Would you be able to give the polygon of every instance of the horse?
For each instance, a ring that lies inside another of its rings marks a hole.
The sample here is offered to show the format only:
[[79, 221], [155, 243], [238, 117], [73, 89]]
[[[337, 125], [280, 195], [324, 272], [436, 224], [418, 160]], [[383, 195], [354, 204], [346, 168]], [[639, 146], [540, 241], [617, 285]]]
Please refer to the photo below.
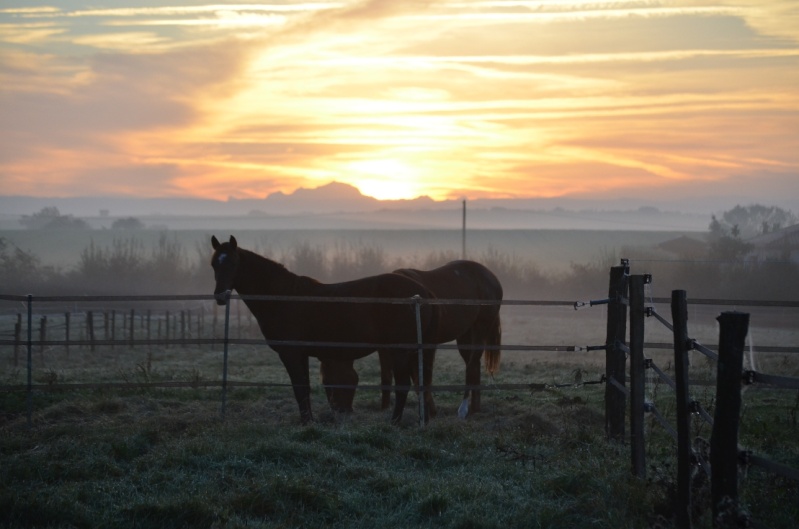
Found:
[[[491, 304], [440, 304], [439, 322], [432, 334], [425, 335], [425, 342], [439, 344], [456, 340], [461, 355], [466, 365], [465, 384], [469, 386], [479, 386], [481, 377], [480, 359], [485, 352], [485, 368], [491, 376], [499, 369], [501, 353], [498, 347], [501, 343], [500, 303], [503, 296], [502, 285], [496, 276], [482, 264], [467, 260], [456, 260], [432, 270], [398, 269], [393, 272], [408, 277], [428, 287], [438, 299], [491, 301]], [[468, 414], [480, 411], [480, 391], [467, 389], [458, 411], [459, 418], [465, 418]], [[387, 351], [379, 351], [382, 386], [391, 385], [393, 363]], [[390, 402], [390, 392], [384, 390], [382, 396], [382, 409], [388, 409]], [[425, 398], [428, 407], [435, 415], [435, 406], [430, 395], [426, 393]], [[424, 384], [430, 383], [425, 377]]]
[[[367, 356], [380, 347], [390, 357], [397, 384], [395, 391], [395, 404], [391, 419], [394, 425], [401, 420], [411, 382], [409, 357], [418, 355], [417, 308], [411, 300], [415, 295], [425, 299], [433, 298], [430, 290], [406, 275], [387, 273], [341, 283], [326, 284], [314, 279], [291, 272], [283, 265], [240, 247], [233, 236], [222, 244], [213, 235], [211, 241], [214, 252], [211, 262], [215, 277], [214, 297], [219, 305], [225, 305], [232, 290], [237, 291], [256, 319], [264, 336], [278, 355], [289, 375], [303, 425], [313, 420], [310, 392], [309, 357], [320, 358], [322, 379], [330, 406], [336, 411], [351, 412], [355, 389], [330, 386], [356, 386], [359, 378], [353, 367], [355, 360]], [[438, 312], [437, 305], [419, 303], [418, 311], [422, 336], [433, 334]], [[247, 296], [276, 296], [328, 298], [389, 298], [408, 302], [404, 304], [382, 301], [369, 302], [277, 299], [248, 299]], [[424, 351], [423, 373], [426, 381], [432, 377], [433, 351]], [[388, 344], [409, 346], [387, 348]], [[370, 344], [363, 347], [346, 344]], [[424, 421], [430, 417], [426, 411]]]

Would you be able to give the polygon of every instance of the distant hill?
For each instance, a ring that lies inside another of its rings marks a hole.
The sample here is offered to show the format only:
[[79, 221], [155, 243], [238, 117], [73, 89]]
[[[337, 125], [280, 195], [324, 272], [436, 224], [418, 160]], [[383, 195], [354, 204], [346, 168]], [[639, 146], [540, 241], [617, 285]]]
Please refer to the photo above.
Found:
[[[311, 189], [301, 188], [291, 193], [276, 192], [261, 199], [240, 199], [214, 200], [187, 198], [148, 198], [92, 197], [48, 198], [16, 196], [0, 196], [0, 229], [21, 229], [19, 217], [37, 212], [46, 207], [57, 207], [62, 215], [71, 215], [84, 219], [94, 228], [109, 228], [115, 218], [138, 217], [149, 227], [161, 227], [169, 229], [210, 229], [223, 228], [260, 229], [461, 229], [463, 204], [461, 200], [435, 201], [428, 197], [405, 200], [383, 201], [364, 195], [355, 187], [338, 181]], [[712, 214], [736, 204], [695, 198], [673, 202], [652, 200], [645, 203], [632, 199], [600, 200], [564, 198], [541, 198], [537, 199], [482, 199], [467, 201], [467, 226], [476, 229], [528, 229], [673, 230], [706, 231]]]
[[324, 214], [347, 211], [351, 212], [374, 211], [382, 208], [432, 206], [438, 204], [428, 197], [424, 197], [412, 200], [382, 201], [364, 195], [355, 187], [344, 183], [333, 182], [313, 189], [301, 188], [291, 193], [276, 192], [262, 199], [237, 199], [232, 197], [224, 201], [190, 198], [154, 198], [106, 197], [58, 197], [0, 196], [0, 213], [7, 215], [21, 215], [34, 213], [45, 207], [55, 206], [63, 213], [83, 217], [99, 216], [105, 212], [114, 217], [160, 215], [191, 216], [201, 215], [234, 216], [253, 214], [270, 215]]

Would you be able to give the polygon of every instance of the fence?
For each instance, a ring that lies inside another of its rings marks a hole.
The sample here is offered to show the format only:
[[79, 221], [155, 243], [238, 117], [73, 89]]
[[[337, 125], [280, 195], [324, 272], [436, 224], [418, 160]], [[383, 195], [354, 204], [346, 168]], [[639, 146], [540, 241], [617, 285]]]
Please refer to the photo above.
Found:
[[[220, 321], [216, 303], [208, 303], [208, 297], [191, 296], [177, 297], [85, 297], [62, 297], [36, 298], [36, 302], [68, 302], [72, 301], [91, 302], [126, 301], [130, 302], [176, 300], [202, 302], [194, 308], [156, 311], [148, 308], [141, 310], [131, 309], [127, 310], [103, 309], [43, 313], [28, 321], [21, 312], [16, 314], [12, 331], [4, 333], [13, 343], [14, 350], [13, 361], [15, 367], [19, 366], [19, 352], [27, 343], [27, 338], [22, 335], [23, 328], [37, 334], [38, 339], [32, 344], [41, 350], [47, 346], [62, 346], [67, 355], [72, 347], [88, 347], [93, 351], [99, 346], [121, 346], [134, 347], [158, 345], [184, 345], [195, 344], [197, 339], [206, 336], [215, 336], [220, 328]], [[250, 312], [241, 311], [240, 304], [234, 304], [239, 338], [254, 321]], [[0, 296], [0, 299], [28, 303], [28, 297], [10, 296]], [[242, 324], [243, 317], [247, 325]]]
[[[647, 413], [652, 415], [675, 440], [677, 447], [677, 507], [676, 520], [679, 528], [691, 527], [691, 472], [694, 465], [710, 475], [714, 526], [719, 527], [737, 527], [743, 524], [757, 525], [747, 514], [739, 511], [738, 492], [738, 468], [740, 464], [758, 466], [777, 475], [799, 481], [799, 471], [774, 462], [739, 448], [738, 439], [742, 384], [760, 383], [775, 388], [799, 390], [799, 379], [742, 370], [743, 356], [750, 314], [740, 312], [723, 312], [718, 316], [719, 328], [718, 353], [690, 338], [688, 331], [687, 293], [681, 290], [673, 290], [671, 300], [652, 299], [646, 307], [645, 286], [653, 279], [648, 275], [629, 275], [629, 298], [624, 300], [630, 305], [630, 340], [628, 349], [630, 360], [630, 388], [610, 380], [620, 399], [630, 397], [630, 436], [632, 473], [639, 478], [645, 477], [644, 418]], [[717, 364], [715, 403], [725, 403], [716, 406], [713, 418], [704, 410], [699, 402], [690, 398], [688, 353], [691, 349], [698, 351]], [[675, 379], [671, 379], [650, 359], [644, 357], [645, 348], [663, 347], [668, 344], [647, 344], [644, 340], [645, 320], [651, 316], [669, 329], [673, 335]], [[646, 370], [651, 370], [674, 391], [676, 402], [676, 430], [667, 422], [654, 404], [644, 399]], [[698, 415], [712, 427], [708, 458], [691, 446], [691, 419], [692, 415]], [[796, 307], [799, 303], [754, 302], [750, 301], [696, 300], [692, 303]], [[658, 314], [653, 305], [657, 303], [670, 302], [673, 324]], [[769, 350], [786, 353], [799, 353], [797, 347], [777, 347]], [[611, 284], [618, 280], [611, 272]]]
[[[311, 345], [316, 346], [377, 348], [374, 344], [362, 344], [283, 342], [263, 340], [251, 314], [239, 307], [241, 299], [284, 299], [278, 296], [232, 296], [222, 312], [211, 295], [157, 296], [19, 296], [0, 295], [0, 300], [18, 303], [26, 307], [26, 315], [17, 313], [13, 331], [0, 338], [0, 346], [12, 346], [14, 367], [24, 363], [21, 357], [26, 356], [27, 384], [0, 385], [0, 391], [28, 392], [28, 420], [30, 424], [32, 412], [31, 394], [36, 391], [56, 391], [73, 389], [183, 387], [222, 387], [222, 415], [224, 413], [227, 388], [236, 386], [261, 387], [288, 385], [254, 382], [231, 382], [227, 380], [227, 349], [229, 345]], [[82, 347], [92, 350], [101, 347], [150, 348], [156, 346], [206, 346], [225, 349], [221, 381], [191, 382], [102, 383], [64, 384], [51, 380], [38, 384], [33, 383], [31, 375], [34, 354], [44, 355], [45, 348], [63, 347], [64, 354], [68, 355], [71, 348]], [[291, 298], [293, 300], [340, 302], [428, 303], [443, 304], [451, 303], [484, 304], [489, 302], [473, 300], [410, 300], [359, 298]], [[517, 390], [540, 389], [554, 384], [493, 384], [489, 387], [481, 386], [449, 385], [426, 386], [422, 380], [422, 390], [443, 391], [462, 391], [466, 389]], [[192, 304], [191, 308], [172, 308], [168, 310], [134, 309], [122, 310], [98, 309], [113, 303], [144, 305], [148, 303], [177, 303]], [[593, 349], [589, 347], [553, 345], [503, 345], [502, 350], [535, 351], [572, 351]], [[540, 301], [506, 300], [501, 304], [511, 306], [550, 306], [573, 307], [573, 301]], [[69, 313], [54, 309], [65, 304], [89, 305], [90, 309]], [[380, 345], [391, 348], [424, 349], [421, 337], [417, 343]], [[383, 390], [396, 388], [382, 385], [358, 385], [356, 389]], [[456, 349], [454, 345], [436, 345], [440, 349]], [[48, 314], [33, 314], [34, 305]], [[582, 382], [596, 385], [602, 381]]]

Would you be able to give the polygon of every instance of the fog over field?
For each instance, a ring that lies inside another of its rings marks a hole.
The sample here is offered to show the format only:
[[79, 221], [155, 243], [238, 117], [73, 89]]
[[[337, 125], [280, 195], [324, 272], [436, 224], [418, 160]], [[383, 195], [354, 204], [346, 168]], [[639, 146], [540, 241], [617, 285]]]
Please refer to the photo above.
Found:
[[[295, 248], [302, 245], [319, 249], [325, 253], [354, 253], [363, 248], [379, 249], [390, 260], [400, 259], [409, 264], [420, 262], [430, 253], [445, 253], [459, 258], [463, 250], [463, 233], [458, 230], [331, 230], [318, 229], [274, 230], [235, 229], [229, 227], [212, 230], [141, 230], [134, 232], [122, 232], [115, 230], [85, 230], [56, 234], [45, 231], [0, 230], [0, 237], [40, 258], [43, 264], [70, 270], [78, 264], [83, 250], [91, 244], [101, 247], [110, 247], [116, 239], [135, 238], [148, 250], [166, 233], [168, 239], [180, 243], [190, 260], [210, 258], [210, 236], [215, 235], [222, 240], [234, 235], [242, 246], [284, 263]], [[548, 273], [567, 269], [571, 263], [591, 263], [631, 247], [649, 248], [680, 236], [683, 232], [671, 231], [652, 232], [634, 231], [540, 230], [466, 230], [466, 257], [482, 261], [488, 254], [502, 254], [511, 259], [529, 261]]]
[[[450, 201], [435, 202], [425, 197], [407, 201], [378, 201], [345, 184], [333, 183], [314, 189], [300, 189], [291, 194], [275, 193], [261, 200], [131, 199], [103, 197], [44, 198], [0, 196], [0, 233], [7, 241], [39, 257], [44, 264], [66, 269], [76, 266], [83, 249], [91, 243], [103, 248], [115, 240], [134, 237], [148, 247], [166, 233], [192, 254], [202, 255], [212, 234], [223, 237], [235, 234], [242, 244], [278, 259], [299, 244], [309, 244], [328, 252], [366, 246], [378, 248], [390, 258], [401, 257], [408, 261], [431, 252], [449, 252], [462, 256], [465, 242], [466, 255], [476, 260], [490, 251], [528, 260], [543, 269], [555, 270], [571, 263], [590, 262], [628, 246], [654, 246], [685, 233], [705, 233], [711, 218], [710, 210], [667, 209], [675, 204], [639, 205], [621, 199], [617, 202], [555, 199]], [[82, 220], [86, 229], [69, 230], [55, 237], [46, 230], [27, 230], [21, 221], [46, 208], [56, 208], [61, 215]], [[136, 218], [139, 230], [111, 230], [116, 220]]]
[[[211, 234], [223, 240], [234, 234], [241, 245], [286, 265], [291, 271], [333, 283], [404, 267], [430, 268], [464, 256], [493, 267], [519, 295], [562, 296], [592, 275], [593, 288], [603, 290], [608, 267], [627, 257], [633, 262], [633, 273], [658, 273], [663, 292], [689, 285], [697, 295], [726, 297], [736, 295], [782, 298], [790, 294], [773, 279], [766, 285], [754, 278], [791, 278], [795, 272], [788, 259], [769, 258], [769, 271], [745, 266], [750, 237], [796, 224], [796, 215], [782, 205], [730, 205], [728, 210], [699, 209], [700, 198], [678, 204], [654, 201], [646, 203], [550, 199], [516, 200], [433, 201], [426, 197], [405, 201], [377, 201], [349, 185], [332, 183], [315, 189], [299, 189], [292, 194], [275, 193], [261, 200], [128, 199], [91, 197], [51, 199], [0, 196], [0, 240], [4, 245], [4, 272], [21, 288], [21, 275], [35, 290], [69, 287], [84, 292], [103, 292], [121, 285], [129, 292], [171, 289], [182, 292], [204, 291], [211, 275], [208, 265]], [[716, 231], [713, 237], [710, 230], [716, 218]], [[738, 217], [727, 216], [737, 210]]]

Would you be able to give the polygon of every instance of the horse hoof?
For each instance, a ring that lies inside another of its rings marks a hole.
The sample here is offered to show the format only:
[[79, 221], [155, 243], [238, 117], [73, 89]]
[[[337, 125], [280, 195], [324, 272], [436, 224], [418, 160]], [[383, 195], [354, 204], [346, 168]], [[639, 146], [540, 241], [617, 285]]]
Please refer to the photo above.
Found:
[[469, 406], [468, 399], [464, 399], [460, 405], [458, 409], [458, 417], [463, 420], [465, 420], [469, 413]]

